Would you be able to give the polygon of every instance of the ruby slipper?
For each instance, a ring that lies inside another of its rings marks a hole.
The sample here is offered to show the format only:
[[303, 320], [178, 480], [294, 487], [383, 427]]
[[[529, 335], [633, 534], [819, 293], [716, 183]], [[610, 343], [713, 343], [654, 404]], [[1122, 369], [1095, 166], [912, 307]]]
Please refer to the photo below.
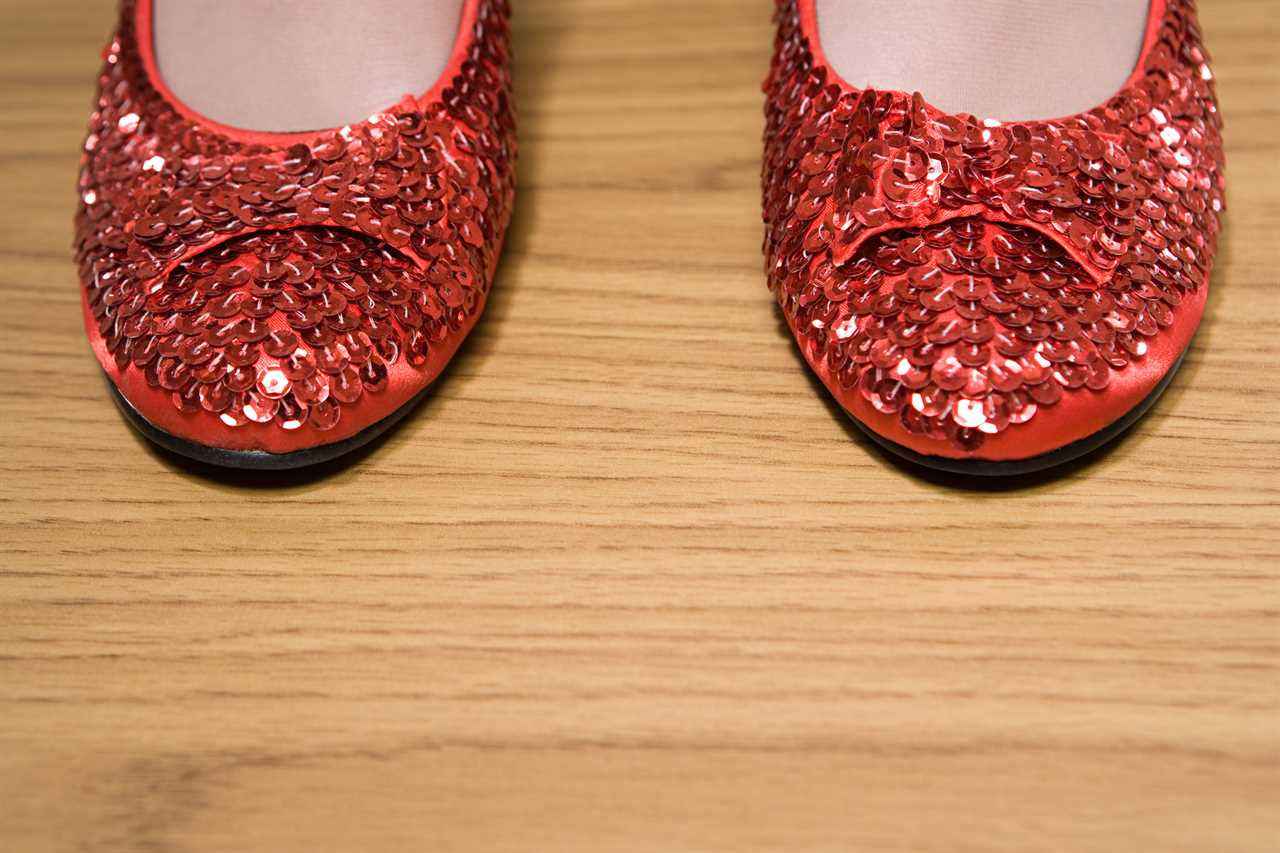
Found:
[[1124, 430], [1154, 402], [1177, 369], [1203, 313], [1223, 205], [1221, 122], [1192, 2], [1153, 0], [1140, 59], [1125, 86], [1106, 103], [1078, 115], [1043, 121], [998, 122], [936, 110], [920, 94], [856, 89], [833, 72], [821, 49], [814, 0], [778, 0], [776, 52], [765, 86], [767, 119], [764, 170], [765, 251], [770, 285], [808, 364], [852, 418], [880, 444], [920, 464], [971, 474], [1014, 474], [1040, 469], [1083, 455]]
[[151, 0], [124, 0], [117, 34], [107, 49], [82, 160], [75, 242], [87, 334], [124, 413], [147, 437], [179, 453], [216, 464], [252, 468], [290, 468], [330, 459], [362, 445], [394, 423], [440, 374], [483, 311], [512, 207], [516, 151], [510, 82], [506, 0], [466, 0], [453, 56], [437, 84], [421, 97], [409, 97], [355, 125], [308, 133], [258, 132], [225, 126], [196, 115], [167, 90], [153, 59]]

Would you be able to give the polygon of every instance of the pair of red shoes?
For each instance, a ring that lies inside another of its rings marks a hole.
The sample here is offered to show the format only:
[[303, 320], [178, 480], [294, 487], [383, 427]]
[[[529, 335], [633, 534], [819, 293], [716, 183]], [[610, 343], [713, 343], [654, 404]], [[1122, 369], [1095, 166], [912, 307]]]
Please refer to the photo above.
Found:
[[[1009, 124], [941, 113], [917, 94], [856, 89], [838, 77], [821, 54], [813, 0], [777, 0], [778, 33], [767, 92], [764, 174], [765, 251], [771, 288], [810, 366], [860, 426], [891, 450], [932, 467], [983, 474], [1028, 472], [1079, 456], [1124, 430], [1155, 400], [1176, 369], [1202, 316], [1223, 202], [1221, 123], [1191, 0], [1154, 0], [1139, 63], [1125, 87], [1104, 105], [1070, 118]], [[309, 133], [256, 133], [225, 127], [196, 115], [164, 87], [152, 53], [151, 0], [125, 0], [118, 33], [108, 49], [82, 161], [76, 243], [87, 332], [122, 410], [145, 435], [172, 450], [206, 461], [239, 467], [288, 468], [331, 459], [371, 439], [401, 417], [444, 368], [484, 308], [513, 204], [516, 149], [510, 82], [506, 0], [467, 0], [453, 58], [434, 89], [345, 128]]]

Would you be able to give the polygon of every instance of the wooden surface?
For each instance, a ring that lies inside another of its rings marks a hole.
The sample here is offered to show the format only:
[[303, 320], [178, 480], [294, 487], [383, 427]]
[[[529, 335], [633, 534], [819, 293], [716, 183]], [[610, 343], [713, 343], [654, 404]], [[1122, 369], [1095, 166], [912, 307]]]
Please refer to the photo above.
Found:
[[1202, 10], [1228, 125], [1230, 216], [1203, 330], [1159, 408], [1110, 452], [1051, 476], [979, 490], [898, 468], [858, 435], [806, 375], [762, 282], [758, 201], [762, 80], [772, 37], [767, 0], [520, 0], [516, 26], [523, 163], [517, 216], [489, 314], [434, 396], [386, 440], [348, 464], [292, 476], [220, 474], [160, 453], [132, 433], [114, 409], [82, 333], [69, 244], [76, 159], [110, 7], [104, 0], [5, 1], [0, 36], [0, 294], [0, 562], [0, 850], [9, 851], [922, 851], [1280, 851], [1280, 687], [1278, 319], [1280, 17], [1275, 0], [1205, 0]]

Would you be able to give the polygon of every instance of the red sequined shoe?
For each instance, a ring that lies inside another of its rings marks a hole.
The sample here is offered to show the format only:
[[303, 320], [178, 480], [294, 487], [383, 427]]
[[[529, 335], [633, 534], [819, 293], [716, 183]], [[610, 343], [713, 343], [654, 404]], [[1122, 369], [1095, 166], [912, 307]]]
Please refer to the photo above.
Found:
[[763, 180], [768, 280], [807, 362], [844, 408], [875, 440], [902, 456], [935, 468], [977, 474], [1012, 474], [1041, 469], [1084, 454], [1123, 431], [1161, 394], [1187, 348], [1203, 313], [1223, 202], [1221, 124], [1208, 65], [1191, 0], [1153, 0], [1141, 58], [1123, 90], [1096, 109], [1063, 119], [1004, 123], [938, 111], [917, 94], [856, 89], [838, 76], [825, 59], [818, 37], [815, 0], [777, 0], [776, 54], [765, 85], [767, 125]]
[[223, 126], [193, 113], [165, 88], [152, 53], [151, 0], [124, 0], [117, 35], [108, 47], [82, 159], [75, 241], [87, 333], [124, 413], [149, 437], [172, 450], [205, 461], [237, 467], [289, 468], [330, 459], [363, 444], [395, 422], [439, 375], [484, 309], [513, 202], [516, 152], [509, 69], [507, 0], [465, 0], [457, 45], [439, 82], [422, 97], [408, 97], [359, 124], [310, 133], [260, 133]]

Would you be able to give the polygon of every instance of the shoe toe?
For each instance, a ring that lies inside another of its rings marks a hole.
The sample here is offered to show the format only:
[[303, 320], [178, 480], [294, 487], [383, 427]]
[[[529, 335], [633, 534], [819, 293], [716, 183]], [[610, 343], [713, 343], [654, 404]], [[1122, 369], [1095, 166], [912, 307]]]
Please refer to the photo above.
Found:
[[107, 282], [86, 292], [86, 319], [103, 367], [128, 404], [149, 424], [175, 437], [209, 447], [284, 453], [345, 439], [389, 416], [427, 386], [439, 374], [475, 318], [484, 293], [474, 284], [481, 280], [462, 259], [446, 251], [429, 263], [420, 263], [377, 238], [337, 228], [306, 227], [288, 230], [267, 231], [236, 237], [180, 263], [147, 290], [136, 284]]
[[1196, 327], [1203, 307], [1204, 287], [1191, 293], [1137, 281], [1123, 267], [1099, 283], [1057, 241], [1033, 228], [968, 216], [919, 229], [906, 228], [883, 232], [865, 241], [846, 263], [820, 265], [801, 298], [792, 326], [810, 364], [848, 412], [884, 440], [924, 456], [995, 461], [1020, 460], [1048, 454], [1098, 433], [1120, 420], [1156, 390], [1178, 362]]

